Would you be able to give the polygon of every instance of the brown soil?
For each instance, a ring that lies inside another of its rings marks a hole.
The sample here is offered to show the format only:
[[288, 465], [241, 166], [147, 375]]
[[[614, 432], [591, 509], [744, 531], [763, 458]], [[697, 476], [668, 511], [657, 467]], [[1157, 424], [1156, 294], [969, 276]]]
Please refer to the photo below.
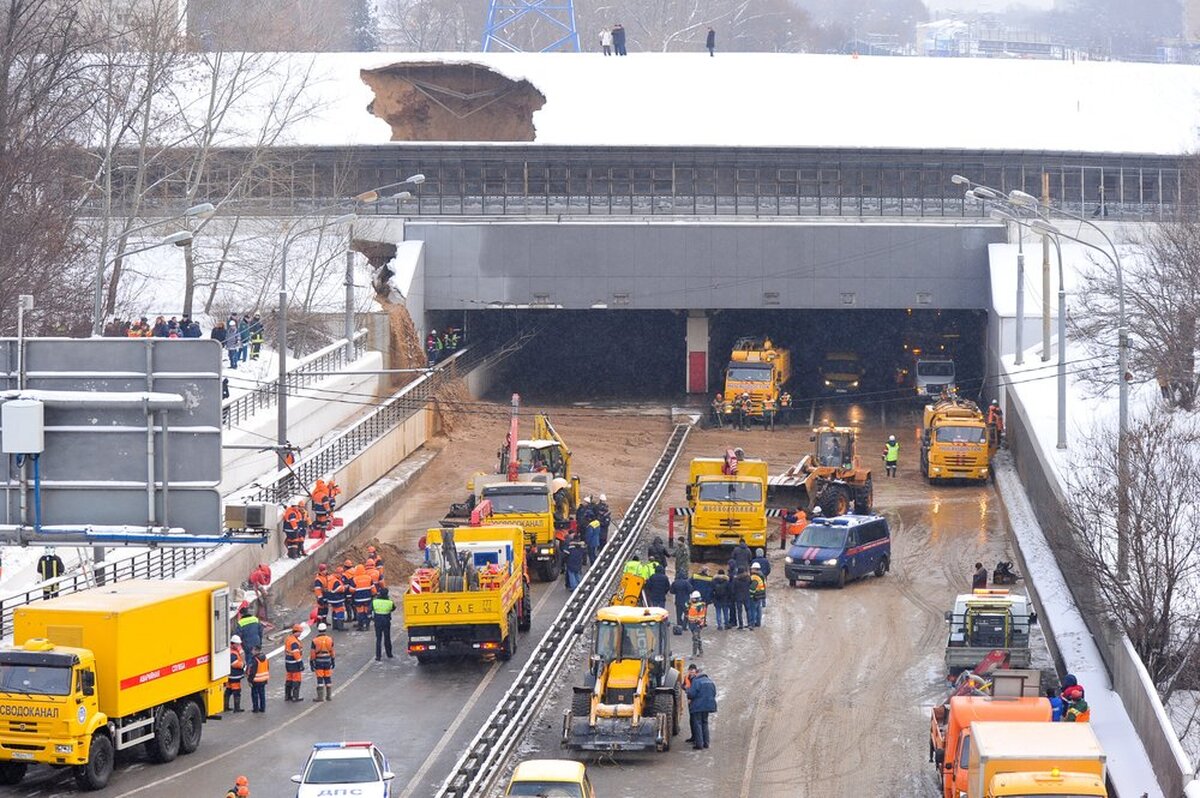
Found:
[[[395, 303], [382, 296], [376, 296], [377, 300], [389, 316], [391, 336], [389, 358], [390, 367], [394, 369], [408, 369], [423, 368], [428, 364], [423, 345], [407, 307], [402, 303]], [[391, 378], [390, 385], [392, 391], [398, 390], [416, 378], [417, 373], [398, 373]]]
[[382, 68], [360, 71], [361, 79], [375, 91], [375, 98], [367, 110], [392, 125], [392, 141], [534, 141], [535, 133], [532, 117], [545, 103], [546, 97], [527, 81], [514, 81], [481, 65], [470, 64], [397, 63]]
[[443, 434], [453, 432], [456, 426], [464, 421], [464, 415], [470, 413], [473, 400], [463, 380], [459, 378], [448, 382], [435, 396], [434, 405], [436, 420], [436, 428]]

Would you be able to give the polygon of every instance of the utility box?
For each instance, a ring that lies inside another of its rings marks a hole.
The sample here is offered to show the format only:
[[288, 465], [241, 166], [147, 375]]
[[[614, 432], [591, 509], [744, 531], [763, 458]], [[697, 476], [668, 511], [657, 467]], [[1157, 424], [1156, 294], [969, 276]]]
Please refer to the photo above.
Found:
[[44, 406], [42, 402], [30, 399], [15, 399], [0, 404], [0, 440], [3, 454], [40, 454], [45, 450], [44, 437]]
[[278, 508], [275, 504], [257, 503], [242, 505], [226, 505], [225, 510], [225, 528], [230, 530], [261, 529], [272, 529], [278, 526], [279, 522]]

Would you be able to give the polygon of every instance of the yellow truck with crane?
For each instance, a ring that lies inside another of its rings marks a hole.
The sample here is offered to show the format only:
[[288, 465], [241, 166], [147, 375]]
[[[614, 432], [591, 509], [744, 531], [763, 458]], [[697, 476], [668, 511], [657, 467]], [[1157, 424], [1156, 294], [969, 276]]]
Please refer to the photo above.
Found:
[[1053, 796], [1070, 796], [1074, 798], [1107, 798], [1106, 781], [1106, 756], [1089, 723], [997, 722], [976, 721], [971, 724], [971, 739], [967, 772], [967, 798], [1049, 798]]
[[402, 602], [409, 653], [422, 665], [438, 659], [463, 655], [509, 659], [517, 652], [519, 633], [530, 629], [532, 606], [525, 556], [524, 531], [516, 525], [482, 525], [489, 508], [486, 501], [474, 510], [471, 526], [429, 529], [424, 539], [425, 564], [415, 570]]
[[31, 763], [72, 769], [76, 783], [85, 790], [103, 789], [110, 779], [116, 754], [141, 746], [153, 762], [168, 762], [197, 750], [206, 720], [223, 712], [223, 692], [230, 665], [230, 591], [224, 582], [132, 579], [16, 608], [13, 623], [14, 647], [0, 649], [0, 784], [19, 785]]
[[985, 481], [991, 476], [991, 460], [999, 446], [999, 432], [995, 426], [988, 424], [985, 416], [974, 402], [959, 397], [951, 392], [924, 408], [923, 429], [920, 452], [921, 473], [930, 482], [958, 479]]
[[752, 548], [766, 546], [768, 510], [766, 506], [768, 467], [764, 461], [742, 457], [734, 450], [728, 450], [724, 458], [695, 458], [691, 461], [685, 494], [689, 505], [684, 508], [673, 508], [673, 514], [687, 517], [687, 540], [699, 560], [705, 550], [734, 546], [743, 540]]
[[764, 414], [764, 406], [769, 401], [775, 410], [779, 410], [779, 400], [785, 385], [791, 378], [790, 356], [788, 350], [776, 347], [772, 340], [767, 336], [755, 337], [738, 338], [732, 348], [730, 360], [725, 373], [722, 414], [731, 420], [736, 415], [735, 398], [744, 393], [749, 395], [748, 418], [761, 420]]
[[443, 527], [465, 524], [476, 506], [484, 500], [491, 501], [491, 512], [483, 524], [518, 525], [524, 530], [527, 561], [536, 575], [543, 581], [554, 581], [560, 573], [562, 561], [562, 545], [580, 500], [580, 479], [572, 470], [570, 450], [545, 413], [534, 415], [533, 439], [518, 439], [520, 396], [513, 393], [510, 428], [499, 454], [496, 474], [477, 474], [468, 483], [469, 497], [465, 502], [452, 505], [450, 513], [442, 520]]
[[606, 606], [599, 609], [596, 615], [585, 683], [574, 688], [571, 705], [563, 717], [562, 746], [570, 750], [608, 753], [669, 750], [672, 736], [679, 732], [683, 709], [682, 682], [684, 662], [669, 651], [672, 634], [670, 617], [666, 610], [658, 607]]

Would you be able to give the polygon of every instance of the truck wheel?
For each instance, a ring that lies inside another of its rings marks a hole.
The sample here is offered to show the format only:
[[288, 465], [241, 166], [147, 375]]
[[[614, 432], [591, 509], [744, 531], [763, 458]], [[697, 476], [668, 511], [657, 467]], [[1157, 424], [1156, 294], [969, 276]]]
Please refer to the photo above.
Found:
[[670, 737], [678, 732], [677, 716], [675, 712], [675, 700], [673, 695], [660, 694], [655, 696], [653, 706], [654, 714], [660, 717], [665, 716], [666, 722], [667, 736], [660, 750], [667, 752], [670, 748]]
[[878, 563], [874, 571], [874, 575], [877, 577], [883, 577], [889, 569], [890, 562], [887, 557], [882, 557]]
[[74, 777], [77, 784], [82, 790], [100, 790], [106, 786], [112, 774], [114, 762], [114, 747], [110, 738], [106, 734], [98, 733], [92, 737], [90, 744], [87, 764], [75, 766], [74, 771]]
[[190, 754], [196, 751], [200, 744], [203, 727], [203, 716], [199, 705], [194, 701], [187, 701], [181, 707], [179, 716], [180, 720], [180, 754]]
[[816, 504], [822, 508], [825, 517], [833, 517], [843, 515], [849, 512], [851, 503], [848, 491], [841, 485], [830, 485], [819, 494]]
[[561, 572], [559, 561], [556, 558], [548, 562], [540, 564], [538, 568], [541, 579], [546, 582], [552, 582], [556, 580]]
[[0, 764], [0, 785], [13, 786], [18, 785], [23, 779], [27, 770], [27, 764], [16, 762], [5, 762]]
[[518, 646], [517, 611], [514, 606], [509, 613], [507, 626], [508, 630], [502, 643], [502, 648], [498, 656], [503, 661], [511, 660], [516, 653]]
[[522, 632], [528, 632], [531, 628], [531, 604], [529, 599], [530, 595], [530, 587], [527, 582], [525, 586], [525, 591], [520, 602], [520, 610], [518, 620], [518, 630]]
[[180, 750], [180, 724], [179, 715], [172, 708], [164, 708], [160, 713], [158, 718], [154, 725], [154, 738], [146, 743], [147, 752], [151, 760], [157, 763], [167, 763], [173, 761], [177, 756]]
[[789, 578], [788, 581], [789, 587], [794, 588], [797, 586], [797, 580], [795, 579]]
[[844, 588], [846, 584], [848, 576], [847, 569], [844, 568], [839, 571], [838, 579], [836, 585], [837, 588], [840, 589]]
[[585, 717], [590, 716], [591, 708], [591, 697], [589, 693], [572, 693], [571, 710], [572, 716]]
[[854, 510], [856, 514], [868, 514], [873, 506], [873, 482], [871, 477], [867, 477], [863, 485], [855, 491]]

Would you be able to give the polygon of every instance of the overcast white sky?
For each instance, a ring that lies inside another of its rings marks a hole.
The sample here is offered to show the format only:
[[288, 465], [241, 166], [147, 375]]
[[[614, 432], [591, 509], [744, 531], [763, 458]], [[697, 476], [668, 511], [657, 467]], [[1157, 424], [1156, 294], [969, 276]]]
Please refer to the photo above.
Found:
[[926, 6], [933, 12], [951, 10], [986, 12], [998, 12], [1003, 11], [1014, 5], [1020, 5], [1045, 10], [1053, 8], [1056, 0], [925, 0]]

